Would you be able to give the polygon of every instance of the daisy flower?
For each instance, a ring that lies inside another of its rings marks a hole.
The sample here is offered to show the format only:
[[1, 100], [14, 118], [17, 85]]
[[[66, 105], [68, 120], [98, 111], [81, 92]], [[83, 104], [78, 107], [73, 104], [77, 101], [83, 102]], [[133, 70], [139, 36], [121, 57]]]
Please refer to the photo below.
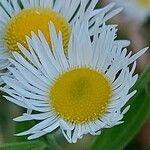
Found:
[[20, 0], [20, 3], [18, 3], [18, 0], [1, 0], [0, 3], [0, 41], [0, 71], [5, 72], [6, 67], [10, 65], [8, 58], [12, 57], [12, 52], [16, 51], [20, 53], [22, 52], [18, 49], [17, 42], [21, 43], [25, 47], [27, 48], [27, 43], [25, 39], [26, 35], [30, 36], [31, 30], [37, 34], [38, 29], [43, 32], [50, 46], [51, 44], [51, 40], [49, 34], [48, 25], [49, 21], [52, 21], [56, 28], [56, 32], [60, 31], [62, 32], [63, 46], [66, 52], [71, 31], [72, 26], [79, 17], [83, 19], [89, 17], [89, 25], [92, 30], [96, 21], [100, 25], [121, 11], [120, 8], [115, 10], [109, 11], [114, 7], [114, 3], [111, 4], [101, 9], [94, 10], [98, 0], [45, 0]]
[[[84, 22], [77, 21], [73, 27], [68, 47], [68, 55], [64, 53], [62, 33], [55, 30], [54, 24], [50, 21], [49, 28], [52, 45], [50, 47], [41, 31], [38, 31], [38, 36], [32, 32], [31, 38], [27, 36], [28, 50], [23, 45], [18, 44], [19, 50], [30, 60], [28, 61], [20, 54], [16, 52], [12, 52], [15, 59], [9, 59], [10, 61], [15, 67], [8, 67], [9, 71], [12, 73], [10, 77], [4, 76], [2, 78], [7, 85], [0, 89], [10, 95], [8, 96], [3, 96], [8, 100], [28, 110], [33, 110], [30, 112], [24, 113], [13, 120], [21, 122], [33, 120], [38, 121], [37, 124], [28, 130], [21, 133], [15, 134], [18, 136], [29, 135], [28, 139], [34, 139], [51, 132], [60, 127], [64, 136], [70, 143], [74, 143], [84, 135], [89, 133], [92, 135], [99, 135], [102, 128], [110, 128], [116, 125], [123, 123], [122, 119], [124, 114], [127, 112], [130, 106], [125, 107], [125, 105], [128, 101], [136, 92], [136, 91], [129, 93], [130, 88], [134, 85], [139, 75], [134, 75], [134, 71], [136, 66], [136, 59], [142, 55], [147, 49], [146, 48], [133, 55], [132, 52], [128, 53], [122, 42], [116, 44], [115, 40], [117, 31], [116, 26], [109, 26], [103, 25], [98, 33], [93, 36], [92, 41], [88, 27], [88, 22]], [[132, 70], [128, 66], [132, 64]]]
[[112, 1], [117, 2], [115, 3], [119, 6], [124, 7], [124, 13], [129, 21], [133, 21], [133, 20], [135, 21], [139, 24], [145, 23], [149, 18], [150, 16], [150, 0], [110, 0], [112, 3]]

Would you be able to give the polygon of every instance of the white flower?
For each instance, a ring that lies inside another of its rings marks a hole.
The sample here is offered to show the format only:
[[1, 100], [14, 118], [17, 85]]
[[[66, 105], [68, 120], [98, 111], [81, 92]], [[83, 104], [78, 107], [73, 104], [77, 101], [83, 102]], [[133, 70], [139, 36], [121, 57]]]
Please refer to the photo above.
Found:
[[126, 19], [133, 22], [134, 21], [139, 24], [143, 24], [144, 23], [149, 19], [150, 15], [150, 0], [108, 0], [111, 1], [116, 2], [117, 5], [123, 7], [124, 9], [124, 14], [126, 15]]
[[8, 58], [12, 56], [12, 51], [17, 51], [21, 53], [17, 46], [17, 42], [21, 43], [21, 44], [27, 48], [27, 44], [25, 38], [26, 35], [30, 36], [31, 31], [37, 33], [38, 30], [41, 30], [44, 34], [49, 44], [51, 44], [51, 40], [49, 36], [48, 24], [50, 20], [53, 22], [56, 28], [57, 32], [61, 30], [63, 37], [63, 45], [66, 50], [67, 48], [69, 39], [71, 31], [72, 26], [78, 18], [82, 18], [82, 20], [89, 17], [89, 24], [91, 27], [91, 31], [94, 26], [95, 21], [100, 25], [121, 11], [121, 9], [112, 10], [114, 3], [111, 4], [101, 9], [94, 10], [96, 4], [97, 4], [98, 0], [41, 0], [20, 0], [19, 4], [17, 0], [1, 0], [0, 13], [0, 69], [1, 73], [7, 73], [5, 69], [10, 65]]
[[[124, 45], [121, 41], [116, 43], [115, 39], [117, 30], [115, 26], [108, 26], [104, 25], [100, 28], [100, 32], [95, 34], [91, 40], [87, 22], [82, 23], [78, 20], [72, 30], [72, 33], [69, 42], [67, 57], [64, 53], [61, 31], [57, 34], [54, 26], [52, 22], [49, 25], [50, 33], [52, 44], [52, 49], [48, 44], [42, 32], [38, 31], [38, 36], [32, 32], [32, 38], [26, 37], [29, 51], [19, 43], [18, 46], [21, 51], [29, 60], [28, 62], [23, 56], [16, 52], [12, 52], [15, 59], [16, 60], [10, 59], [10, 62], [16, 67], [10, 67], [8, 68], [12, 74], [10, 77], [4, 76], [2, 78], [6, 84], [6, 86], [0, 89], [9, 94], [9, 96], [5, 96], [6, 99], [28, 110], [28, 112], [14, 119], [16, 121], [38, 120], [38, 123], [30, 129], [21, 133], [17, 134], [18, 136], [29, 135], [28, 139], [34, 139], [49, 133], [58, 128], [60, 128], [64, 136], [70, 143], [74, 143], [84, 135], [89, 133], [92, 135], [98, 135], [101, 133], [101, 129], [106, 128], [110, 128], [123, 122], [122, 119], [124, 114], [128, 111], [129, 107], [128, 105], [123, 111], [122, 109], [128, 101], [136, 92], [136, 91], [129, 93], [129, 89], [134, 85], [139, 75], [133, 75], [136, 65], [136, 59], [142, 55], [147, 49], [146, 48], [131, 56], [132, 52], [127, 53], [127, 49], [123, 49]], [[133, 63], [131, 70], [127, 67]]]

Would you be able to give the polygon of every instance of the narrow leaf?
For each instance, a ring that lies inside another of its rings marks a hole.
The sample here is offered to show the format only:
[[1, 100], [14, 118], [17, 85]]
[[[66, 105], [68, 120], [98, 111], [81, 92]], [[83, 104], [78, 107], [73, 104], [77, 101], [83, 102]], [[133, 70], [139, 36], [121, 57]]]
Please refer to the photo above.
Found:
[[[33, 121], [25, 121], [23, 122], [16, 122], [15, 127], [15, 131], [16, 129], [15, 133], [19, 133], [29, 129], [35, 125], [35, 122]], [[27, 141], [27, 136], [15, 136], [16, 143], [17, 142], [22, 142]]]
[[118, 126], [112, 127], [114, 128], [104, 130], [101, 135], [97, 138], [93, 144], [92, 149], [93, 150], [101, 149], [104, 150], [110, 150], [114, 149], [117, 150], [121, 150], [129, 143], [139, 130], [144, 123], [147, 118], [150, 111], [150, 99], [147, 95], [145, 91], [144, 90], [141, 94], [141, 95], [134, 97], [135, 98], [131, 100], [132, 102], [130, 110], [127, 113], [124, 118], [124, 123]]
[[141, 90], [142, 91], [144, 88], [145, 90], [145, 87], [148, 83], [150, 80], [150, 66], [149, 66], [143, 71], [142, 76], [141, 74], [138, 80], [135, 85], [134, 85], [132, 89], [137, 89], [139, 94]]
[[47, 147], [46, 146], [44, 142], [37, 140], [35, 141], [21, 142], [14, 143], [2, 145], [0, 146], [0, 150], [30, 150], [34, 149], [39, 150], [45, 150], [43, 149]]
[[150, 66], [148, 67], [147, 67], [135, 85], [132, 89], [132, 90], [137, 88], [138, 92], [129, 102], [128, 105], [132, 105], [131, 106], [130, 110], [126, 113], [124, 119], [122, 120], [126, 121], [122, 124], [118, 126], [116, 126], [110, 129], [105, 129], [99, 137], [98, 136], [92, 145], [91, 148], [93, 150], [101, 149], [104, 150], [111, 150], [113, 149], [118, 150], [122, 150], [134, 137], [140, 129], [144, 123], [148, 116], [150, 112], [150, 98], [149, 94], [146, 90], [147, 83], [150, 81]]

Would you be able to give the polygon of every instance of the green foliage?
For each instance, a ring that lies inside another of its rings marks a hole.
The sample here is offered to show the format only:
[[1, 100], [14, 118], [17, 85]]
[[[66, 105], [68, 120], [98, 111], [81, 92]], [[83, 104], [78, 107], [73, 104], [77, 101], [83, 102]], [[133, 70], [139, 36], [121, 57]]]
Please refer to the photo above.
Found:
[[[35, 125], [35, 122], [33, 121], [27, 121], [23, 122], [17, 122], [15, 125], [15, 129], [16, 131], [14, 132], [19, 133], [29, 129]], [[27, 137], [25, 136], [21, 136], [17, 137], [17, 135], [15, 139], [17, 143], [18, 142], [20, 141], [23, 142], [23, 141], [27, 141]]]
[[135, 95], [130, 101], [127, 105], [131, 105], [131, 107], [130, 109], [125, 116], [123, 120], [125, 121], [124, 123], [118, 126], [114, 127], [113, 128], [104, 130], [100, 136], [96, 138], [91, 148], [92, 150], [96, 150], [100, 149], [105, 150], [111, 150], [113, 149], [118, 150], [122, 150], [133, 138], [137, 133], [141, 127], [144, 123], [148, 116], [150, 112], [150, 97], [145, 86], [146, 86], [149, 80], [150, 76], [150, 67], [148, 67], [141, 76], [137, 83], [133, 88], [138, 90], [138, 94]]
[[[42, 142], [46, 144], [44, 145], [47, 145], [46, 149], [43, 149], [46, 150], [50, 150], [48, 149], [57, 150], [61, 150], [60, 145], [59, 147], [58, 143], [56, 143], [54, 136], [52, 134], [48, 134], [42, 137], [38, 138], [38, 141], [44, 141]], [[19, 133], [29, 129], [35, 125], [37, 123], [34, 121], [26, 121], [24, 122], [20, 122], [16, 123], [16, 133]], [[25, 141], [23, 142], [27, 141], [27, 136], [20, 136], [15, 138], [16, 140], [16, 142], [21, 142]], [[44, 150], [42, 149], [42, 148], [40, 150]]]
[[0, 146], [0, 150], [35, 150], [33, 149], [38, 150], [42, 150], [46, 148], [46, 146], [44, 142], [37, 140], [33, 141], [23, 142], [20, 142], [14, 143], [2, 145]]
[[44, 137], [45, 141], [47, 144], [48, 146], [49, 144], [49, 148], [50, 147], [54, 150], [62, 150], [62, 149], [56, 141], [56, 136], [55, 138], [54, 133], [49, 133], [51, 134], [48, 134]]
[[150, 98], [147, 96], [145, 91], [144, 91], [139, 95], [130, 100], [132, 101], [130, 110], [128, 112], [125, 116], [124, 119], [125, 122], [122, 124], [113, 128], [104, 130], [104, 132], [97, 138], [92, 147], [92, 150], [102, 149], [103, 150], [110, 150], [114, 149], [117, 150], [121, 150], [129, 143], [139, 130], [140, 128], [143, 124], [149, 113], [150, 105]]
[[132, 89], [133, 90], [134, 89], [138, 90], [139, 95], [141, 91], [142, 93], [142, 90], [148, 88], [146, 87], [148, 84], [149, 81], [150, 83], [150, 66], [148, 66], [143, 72], [139, 79], [138, 80], [135, 85]]

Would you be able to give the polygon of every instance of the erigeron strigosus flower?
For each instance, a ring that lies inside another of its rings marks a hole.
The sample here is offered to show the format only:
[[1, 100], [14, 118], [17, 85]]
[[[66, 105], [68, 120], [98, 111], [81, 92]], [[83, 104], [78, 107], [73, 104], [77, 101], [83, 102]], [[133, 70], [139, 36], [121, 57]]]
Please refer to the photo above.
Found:
[[[64, 49], [62, 32], [57, 33], [54, 24], [50, 21], [49, 26], [51, 45], [46, 41], [46, 38], [42, 32], [38, 30], [38, 36], [32, 32], [32, 37], [26, 36], [28, 47], [24, 47], [23, 45], [18, 43], [18, 47], [25, 57], [25, 58], [17, 52], [13, 52], [14, 59], [9, 59], [14, 67], [7, 67], [12, 74], [9, 76], [3, 76], [2, 78], [7, 85], [0, 89], [9, 94], [9, 96], [5, 96], [6, 99], [22, 107], [32, 111], [25, 113], [13, 120], [21, 122], [23, 121], [38, 120], [37, 124], [28, 130], [17, 134], [18, 136], [29, 135], [28, 139], [34, 139], [44, 135], [50, 133], [56, 129], [60, 128], [64, 136], [70, 143], [74, 143], [84, 135], [89, 133], [92, 135], [99, 135], [102, 128], [110, 128], [116, 125], [123, 123], [123, 116], [128, 111], [130, 106], [123, 107], [136, 92], [136, 91], [129, 92], [130, 88], [134, 85], [138, 77], [134, 72], [136, 65], [136, 59], [142, 55], [148, 49], [146, 48], [141, 50], [132, 56], [132, 51], [128, 53], [122, 42], [116, 44], [117, 30], [116, 26], [103, 24], [99, 31], [94, 34], [92, 38], [88, 27], [88, 21], [83, 22], [79, 20], [73, 26], [66, 55]], [[129, 69], [129, 65], [133, 65], [131, 69]]]

